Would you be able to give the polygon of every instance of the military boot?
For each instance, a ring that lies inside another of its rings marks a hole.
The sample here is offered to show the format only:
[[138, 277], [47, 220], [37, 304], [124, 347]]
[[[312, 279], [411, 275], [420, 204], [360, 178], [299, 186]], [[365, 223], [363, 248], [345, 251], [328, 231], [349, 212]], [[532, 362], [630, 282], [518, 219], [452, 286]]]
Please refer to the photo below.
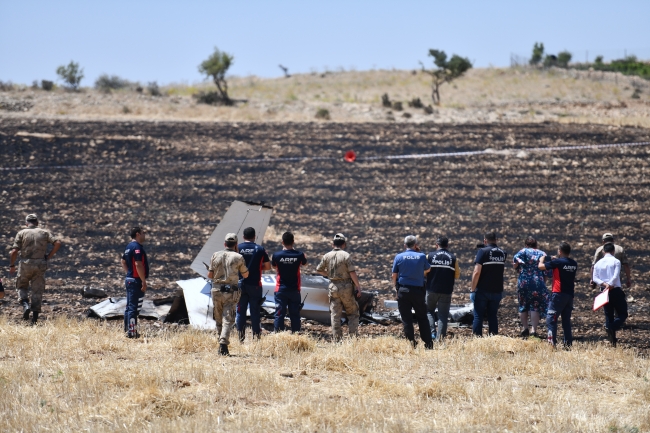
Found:
[[245, 339], [245, 331], [238, 331], [239, 339], [240, 343], [244, 343]]
[[31, 311], [29, 302], [25, 300], [22, 300], [21, 303], [23, 307], [23, 319], [25, 320], [29, 320], [29, 316]]
[[35, 325], [37, 323], [39, 315], [39, 312], [33, 312], [32, 316], [32, 320], [31, 321], [32, 325]]
[[228, 346], [225, 344], [220, 344], [219, 349], [219, 355], [225, 356], [229, 356]]

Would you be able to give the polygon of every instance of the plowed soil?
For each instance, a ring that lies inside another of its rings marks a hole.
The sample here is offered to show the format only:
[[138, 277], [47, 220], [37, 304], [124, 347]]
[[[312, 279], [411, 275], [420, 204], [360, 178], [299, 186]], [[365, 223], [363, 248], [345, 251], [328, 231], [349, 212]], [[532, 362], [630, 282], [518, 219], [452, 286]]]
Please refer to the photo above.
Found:
[[[300, 123], [268, 124], [34, 121], [0, 118], [1, 167], [22, 169], [0, 171], [0, 235], [6, 251], [1, 261], [5, 286], [13, 287], [12, 279], [6, 280], [9, 248], [27, 213], [38, 213], [46, 227], [62, 237], [64, 245], [49, 267], [44, 319], [59, 315], [82, 316], [95, 301], [81, 298], [82, 286], [102, 287], [112, 296], [123, 295], [119, 262], [131, 226], [138, 224], [148, 228], [147, 247], [151, 264], [151, 296], [168, 296], [176, 289], [175, 280], [194, 277], [189, 265], [233, 199], [263, 201], [275, 208], [271, 224], [278, 234], [289, 229], [299, 234], [297, 248], [305, 251], [310, 261], [305, 272], [314, 272], [320, 256], [329, 250], [329, 238], [338, 231], [350, 236], [349, 249], [356, 259], [364, 289], [380, 291], [382, 298], [391, 298], [390, 265], [406, 234], [418, 234], [423, 251], [431, 249], [439, 233], [450, 237], [450, 249], [459, 255], [463, 275], [456, 286], [454, 302], [466, 302], [476, 244], [486, 230], [496, 230], [510, 257], [523, 246], [524, 237], [532, 233], [546, 252], [555, 253], [559, 241], [569, 241], [580, 267], [574, 316], [574, 333], [579, 341], [604, 340], [603, 313], [590, 311], [596, 291], [589, 286], [590, 261], [603, 233], [611, 231], [629, 254], [633, 268], [627, 328], [619, 334], [620, 342], [647, 353], [650, 347], [650, 260], [648, 256], [650, 146], [544, 152], [520, 152], [529, 148], [650, 141], [650, 131], [640, 128], [545, 123], [528, 125], [336, 124]], [[500, 333], [515, 336], [519, 333], [515, 272], [506, 270], [506, 294], [500, 312]], [[440, 158], [344, 162], [342, 153], [353, 148], [360, 157], [478, 150], [495, 149], [493, 154]], [[10, 289], [0, 309], [0, 313], [18, 321], [17, 295]], [[272, 158], [298, 156], [297, 162], [218, 162], [234, 158]], [[365, 333], [399, 333], [399, 327], [363, 326]], [[264, 242], [270, 252], [280, 247], [276, 238]], [[307, 324], [317, 333], [328, 330], [317, 324]], [[463, 328], [451, 330], [457, 335], [470, 334]], [[333, 156], [334, 160], [312, 160], [320, 156]]]

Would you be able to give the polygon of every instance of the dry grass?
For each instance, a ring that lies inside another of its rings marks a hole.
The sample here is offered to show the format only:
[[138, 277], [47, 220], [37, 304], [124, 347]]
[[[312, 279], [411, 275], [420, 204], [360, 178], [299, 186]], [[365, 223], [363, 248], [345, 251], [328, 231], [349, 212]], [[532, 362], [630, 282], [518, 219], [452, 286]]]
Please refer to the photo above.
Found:
[[411, 350], [407, 342], [389, 337], [352, 339], [336, 345], [286, 333], [231, 346], [232, 357], [223, 359], [216, 355], [217, 337], [213, 334], [184, 329], [150, 332], [138, 341], [124, 339], [119, 332], [120, 324], [59, 319], [34, 328], [0, 321], [0, 431], [213, 431], [217, 430], [256, 431], [422, 431], [426, 430], [455, 431], [497, 430], [528, 431], [650, 431], [650, 361], [637, 357], [632, 350], [612, 349], [603, 345], [578, 345], [571, 351], [554, 351], [545, 344], [502, 337], [452, 340], [432, 351]]
[[[603, 76], [585, 71], [506, 69], [487, 68], [470, 70], [466, 76], [441, 89], [443, 105], [432, 115], [427, 115], [420, 109], [409, 108], [406, 103], [418, 97], [425, 104], [431, 104], [429, 77], [421, 73], [379, 70], [338, 72], [327, 74], [298, 74], [288, 78], [263, 79], [254, 76], [230, 78], [231, 97], [248, 102], [232, 107], [215, 107], [196, 103], [191, 94], [212, 88], [210, 83], [166, 86], [163, 90], [169, 96], [155, 97], [124, 91], [106, 94], [88, 88], [79, 94], [62, 91], [46, 92], [28, 89], [3, 92], [0, 98], [21, 99], [34, 105], [28, 112], [2, 114], [6, 116], [78, 119], [232, 121], [294, 122], [317, 121], [316, 114], [320, 108], [328, 110], [333, 121], [354, 122], [469, 122], [473, 123], [558, 121], [599, 123], [650, 127], [650, 85], [648, 81], [619, 75]], [[405, 112], [387, 110], [381, 106], [381, 96], [387, 92], [392, 100], [403, 102]], [[641, 87], [640, 99], [631, 99], [634, 86]]]

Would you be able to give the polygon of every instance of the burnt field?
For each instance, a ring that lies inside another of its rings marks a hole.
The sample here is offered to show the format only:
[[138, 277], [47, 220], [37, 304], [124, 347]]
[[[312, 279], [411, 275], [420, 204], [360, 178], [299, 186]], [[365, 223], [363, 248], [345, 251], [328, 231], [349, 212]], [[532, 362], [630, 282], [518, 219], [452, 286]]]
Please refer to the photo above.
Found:
[[[0, 265], [6, 278], [9, 248], [27, 213], [38, 213], [48, 229], [62, 236], [64, 245], [49, 267], [44, 310], [45, 319], [61, 314], [81, 317], [93, 302], [79, 296], [82, 286], [104, 287], [112, 297], [122, 295], [120, 257], [131, 226], [138, 224], [148, 228], [147, 249], [151, 264], [151, 296], [168, 296], [176, 289], [175, 280], [196, 276], [188, 267], [232, 200], [264, 201], [275, 208], [271, 224], [277, 234], [289, 229], [297, 233], [297, 248], [305, 251], [310, 261], [305, 272], [313, 272], [334, 233], [343, 232], [351, 238], [349, 249], [358, 263], [363, 287], [391, 297], [390, 266], [406, 234], [418, 234], [422, 249], [429, 251], [439, 233], [450, 237], [450, 249], [459, 255], [462, 275], [456, 286], [455, 302], [467, 302], [475, 246], [486, 230], [496, 230], [510, 257], [521, 248], [528, 233], [537, 237], [541, 248], [553, 254], [559, 241], [568, 240], [580, 267], [574, 316], [574, 333], [578, 341], [604, 340], [603, 315], [590, 310], [596, 292], [588, 286], [591, 258], [603, 232], [612, 231], [627, 251], [633, 266], [630, 311], [626, 329], [620, 333], [620, 342], [647, 352], [650, 347], [650, 261], [648, 257], [650, 146], [571, 151], [525, 152], [527, 148], [650, 141], [650, 130], [586, 125], [535, 124], [521, 125], [336, 124], [304, 123], [266, 124], [31, 121], [0, 119], [1, 168], [38, 167], [34, 169], [0, 170], [0, 237], [5, 249]], [[343, 162], [343, 152], [353, 148], [360, 157], [479, 150], [494, 148], [496, 153], [461, 157]], [[502, 334], [517, 336], [516, 275], [512, 269], [506, 270], [506, 295], [499, 315]], [[9, 291], [0, 310], [0, 314], [17, 319], [19, 310], [15, 292]], [[297, 156], [297, 161], [274, 162], [218, 163], [229, 158], [272, 158]], [[367, 326], [361, 332], [398, 332], [398, 327]], [[264, 242], [270, 252], [280, 247], [275, 237]], [[458, 335], [470, 334], [467, 329], [450, 330]], [[331, 155], [331, 160], [311, 159]]]

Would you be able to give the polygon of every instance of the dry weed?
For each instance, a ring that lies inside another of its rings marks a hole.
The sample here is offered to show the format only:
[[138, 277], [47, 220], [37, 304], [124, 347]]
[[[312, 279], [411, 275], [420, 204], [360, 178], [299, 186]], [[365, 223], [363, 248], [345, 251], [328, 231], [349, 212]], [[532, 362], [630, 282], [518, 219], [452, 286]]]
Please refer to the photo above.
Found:
[[192, 331], [161, 332], [135, 342], [122, 337], [121, 324], [58, 319], [33, 328], [0, 321], [0, 431], [81, 431], [249, 431], [270, 430], [293, 431], [421, 431], [425, 430], [598, 431], [645, 431], [650, 429], [650, 361], [636, 356], [633, 350], [613, 349], [605, 345], [578, 344], [570, 351], [553, 350], [544, 343], [497, 337], [477, 339], [452, 339], [430, 351], [410, 348], [407, 342], [391, 337], [350, 339], [338, 344], [320, 343], [306, 336], [281, 333], [241, 345], [236, 340], [231, 346], [232, 357], [224, 358], [214, 354], [218, 341], [213, 333]]
[[316, 345], [313, 340], [303, 335], [294, 334], [288, 332], [276, 333], [269, 335], [257, 342], [252, 347], [252, 352], [258, 355], [275, 358], [285, 356], [291, 353], [312, 352]]

